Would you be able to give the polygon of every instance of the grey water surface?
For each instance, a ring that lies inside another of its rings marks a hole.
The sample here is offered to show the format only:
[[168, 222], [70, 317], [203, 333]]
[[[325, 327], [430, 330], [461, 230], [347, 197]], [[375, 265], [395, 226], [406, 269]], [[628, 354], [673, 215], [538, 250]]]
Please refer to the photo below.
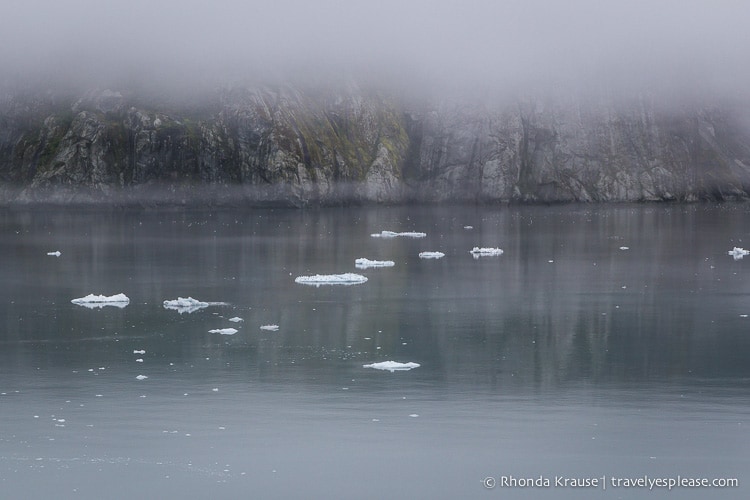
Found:
[[[750, 206], [726, 205], [333, 208], [314, 210], [148, 210], [4, 209], [0, 219], [0, 498], [279, 498], [746, 498], [750, 493], [750, 262], [726, 254], [735, 246], [750, 248]], [[318, 286], [295, 284], [297, 275], [350, 273], [366, 275], [366, 284]], [[127, 294], [129, 305], [86, 308], [70, 301], [89, 294]], [[191, 312], [166, 309], [162, 301], [189, 296], [212, 305]], [[362, 366], [388, 360], [421, 364], [413, 370], [390, 372]], [[359, 258], [395, 261], [394, 267], [357, 270], [353, 262]], [[373, 238], [382, 230], [426, 232], [425, 238]], [[469, 252], [474, 246], [503, 248], [503, 255], [474, 259]], [[679, 479], [684, 482], [671, 490], [647, 481]], [[589, 487], [556, 485], [560, 478], [588, 481]], [[421, 251], [443, 251], [442, 260], [419, 259]], [[208, 331], [236, 327], [234, 336]], [[694, 487], [699, 478], [720, 486]], [[259, 329], [274, 323], [278, 332]]]

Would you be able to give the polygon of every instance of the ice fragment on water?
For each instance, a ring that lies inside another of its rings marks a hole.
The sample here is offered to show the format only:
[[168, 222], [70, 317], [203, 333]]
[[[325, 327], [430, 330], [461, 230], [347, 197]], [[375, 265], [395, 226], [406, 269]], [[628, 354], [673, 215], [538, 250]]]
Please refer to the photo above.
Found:
[[372, 260], [365, 258], [357, 258], [355, 261], [355, 266], [359, 269], [365, 269], [373, 267], [391, 267], [395, 265], [394, 261], [384, 260], [386, 261]]
[[264, 325], [260, 326], [261, 331], [262, 330], [273, 331], [277, 331], [279, 330], [279, 326], [274, 324], [270, 324], [268, 325]]
[[163, 307], [166, 309], [177, 310], [179, 314], [186, 313], [191, 313], [211, 305], [207, 302], [200, 301], [191, 297], [184, 298], [179, 296], [177, 299], [171, 300], [163, 300]]
[[387, 370], [391, 372], [398, 371], [407, 371], [421, 366], [420, 364], [412, 362], [402, 363], [394, 361], [384, 361], [375, 363], [363, 365], [364, 368], [371, 368], [381, 370]]
[[487, 247], [474, 247], [470, 252], [475, 259], [484, 256], [498, 256], [504, 254], [503, 250], [499, 248]]
[[728, 255], [730, 255], [736, 260], [742, 259], [746, 255], [750, 254], [750, 251], [744, 249], [740, 247], [735, 247], [730, 251], [729, 250]]
[[105, 306], [115, 306], [121, 308], [126, 307], [129, 303], [129, 298], [122, 293], [121, 293], [110, 296], [90, 294], [84, 297], [73, 299], [70, 301], [75, 304], [90, 308], [101, 308]]
[[382, 238], [408, 237], [413, 238], [421, 238], [426, 237], [426, 233], [422, 232], [401, 232], [385, 231], [385, 230], [378, 233], [371, 234], [371, 237]]
[[217, 329], [209, 330], [209, 333], [216, 333], [224, 335], [232, 335], [236, 334], [239, 330], [232, 328], [227, 328], [223, 329]]
[[244, 319], [239, 317], [232, 317], [234, 318], [229, 318], [228, 322], [229, 321], [234, 322], [240, 322], [244, 321]]
[[368, 279], [364, 276], [352, 273], [343, 273], [345, 274], [322, 275], [302, 276], [298, 276], [295, 280], [296, 283], [316, 286], [325, 285], [352, 285], [366, 282]]
[[425, 251], [418, 254], [419, 258], [424, 259], [438, 259], [444, 257], [445, 255], [444, 253], [437, 251]]

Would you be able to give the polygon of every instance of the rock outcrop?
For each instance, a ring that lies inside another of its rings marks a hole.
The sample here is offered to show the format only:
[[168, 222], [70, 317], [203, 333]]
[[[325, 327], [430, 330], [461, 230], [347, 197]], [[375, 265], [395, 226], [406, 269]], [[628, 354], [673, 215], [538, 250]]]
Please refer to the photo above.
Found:
[[310, 205], [318, 204], [474, 201], [478, 202], [523, 202], [704, 200], [746, 199], [750, 192], [750, 109], [734, 105], [663, 105], [654, 97], [642, 96], [626, 101], [600, 98], [522, 98], [497, 106], [457, 101], [416, 105], [352, 85], [335, 91], [303, 90], [291, 86], [223, 89], [199, 106], [148, 103], [138, 96], [109, 90], [93, 91], [79, 98], [6, 93], [0, 100], [0, 200], [4, 203], [202, 203]]

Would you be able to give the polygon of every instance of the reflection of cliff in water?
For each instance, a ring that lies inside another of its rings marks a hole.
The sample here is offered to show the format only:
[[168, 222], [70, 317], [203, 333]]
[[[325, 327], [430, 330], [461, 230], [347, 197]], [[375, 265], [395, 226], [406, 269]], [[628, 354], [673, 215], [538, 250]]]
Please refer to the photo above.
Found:
[[[498, 391], [532, 388], [538, 390], [585, 384], [638, 384], [658, 379], [748, 377], [749, 336], [745, 335], [749, 281], [743, 277], [746, 263], [725, 255], [744, 233], [745, 207], [740, 205], [703, 206], [440, 208], [371, 208], [363, 209], [216, 211], [5, 212], [2, 224], [9, 237], [3, 241], [3, 252], [14, 264], [1, 270], [7, 300], [1, 306], [7, 324], [0, 342], [25, 342], [24, 356], [6, 360], [42, 366], [52, 359], [64, 359], [71, 370], [107, 359], [127, 340], [178, 363], [206, 357], [226, 360], [227, 370], [243, 367], [250, 378], [271, 381], [350, 384], [362, 364], [389, 359], [422, 363], [409, 377], [448, 384], [487, 386]], [[364, 285], [312, 289], [294, 284], [295, 275], [351, 272], [357, 257], [394, 260], [395, 267], [362, 271], [371, 279]], [[119, 311], [85, 311], [71, 306], [69, 299], [89, 293], [121, 293], [132, 297], [129, 306]], [[183, 315], [162, 309], [162, 300], [179, 296], [231, 303]], [[426, 231], [428, 238], [382, 240], [368, 236], [381, 230]], [[229, 338], [209, 334], [207, 330], [227, 326], [226, 317], [243, 316], [239, 334]], [[467, 251], [475, 245], [503, 247], [503, 256], [473, 259]], [[419, 251], [442, 250], [447, 257], [433, 261], [420, 260]], [[258, 326], [271, 323], [281, 325], [278, 332], [259, 332]], [[61, 258], [46, 257], [46, 251], [62, 249]], [[48, 357], [61, 349], [69, 353], [65, 358]]]
[[[623, 208], [573, 208], [508, 211], [497, 219], [498, 237], [506, 251], [495, 280], [484, 279], [487, 266], [477, 268], [473, 278], [452, 282], [451, 296], [431, 305], [423, 320], [431, 332], [447, 378], [504, 388], [522, 387], [551, 388], [567, 384], [644, 382], [652, 379], [727, 376], [746, 372], [740, 352], [748, 347], [748, 340], [737, 336], [742, 318], [717, 309], [743, 307], [742, 295], [750, 290], [735, 273], [743, 270], [725, 258], [721, 235], [738, 234], [741, 218], [731, 216], [742, 207]], [[493, 296], [489, 301], [472, 301], [472, 297]], [[444, 316], [433, 314], [434, 310], [455, 311]]]

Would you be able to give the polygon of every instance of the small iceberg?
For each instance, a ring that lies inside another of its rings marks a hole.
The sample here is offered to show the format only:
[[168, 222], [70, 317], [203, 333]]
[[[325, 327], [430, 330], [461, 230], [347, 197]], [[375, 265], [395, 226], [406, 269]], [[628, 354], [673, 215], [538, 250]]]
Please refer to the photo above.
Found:
[[728, 251], [728, 255], [731, 255], [734, 259], [735, 260], [739, 260], [750, 253], [750, 251], [748, 251], [742, 248], [738, 247], [734, 247], [731, 251]]
[[418, 254], [419, 258], [424, 259], [439, 259], [444, 257], [445, 255], [444, 253], [435, 251], [424, 251], [426, 252], [421, 252]]
[[237, 317], [232, 317], [234, 318], [229, 318], [228, 321], [237, 323], [239, 322], [243, 322], [244, 320], [243, 318]]
[[355, 260], [355, 266], [359, 269], [364, 269], [376, 267], [391, 267], [395, 265], [395, 261], [386, 261], [372, 260], [365, 258], [359, 258]]
[[262, 330], [273, 331], [277, 331], [279, 330], [279, 326], [274, 324], [270, 324], [268, 325], [264, 325], [260, 326], [261, 331]]
[[236, 334], [239, 330], [232, 328], [227, 328], [223, 329], [215, 329], [209, 330], [209, 333], [217, 333], [223, 335], [232, 335]]
[[378, 233], [371, 234], [371, 237], [378, 238], [390, 238], [401, 237], [420, 238], [427, 237], [426, 233], [420, 232], [400, 232], [386, 231], [382, 231]]
[[295, 278], [296, 283], [316, 286], [327, 285], [351, 285], [364, 283], [368, 280], [366, 277], [358, 274], [350, 273], [343, 273], [345, 274], [324, 275], [302, 276]]
[[46, 256], [53, 256], [57, 257], [61, 256], [61, 252], [59, 251], [56, 251], [52, 252], [47, 252]]
[[420, 367], [421, 365], [413, 362], [403, 363], [392, 361], [385, 361], [381, 362], [363, 365], [363, 368], [371, 368], [381, 370], [387, 370], [391, 372], [400, 371], [407, 371], [416, 368]]
[[122, 293], [109, 296], [90, 294], [84, 297], [73, 299], [70, 301], [75, 304], [90, 308], [101, 308], [107, 306], [113, 306], [123, 308], [129, 304], [129, 298]]
[[176, 310], [181, 314], [186, 313], [191, 313], [209, 306], [209, 303], [196, 300], [191, 297], [184, 298], [179, 296], [176, 300], [164, 300], [163, 305], [165, 309]]
[[498, 256], [504, 254], [503, 250], [499, 248], [479, 247], [474, 247], [470, 252], [475, 259], [484, 256]]

